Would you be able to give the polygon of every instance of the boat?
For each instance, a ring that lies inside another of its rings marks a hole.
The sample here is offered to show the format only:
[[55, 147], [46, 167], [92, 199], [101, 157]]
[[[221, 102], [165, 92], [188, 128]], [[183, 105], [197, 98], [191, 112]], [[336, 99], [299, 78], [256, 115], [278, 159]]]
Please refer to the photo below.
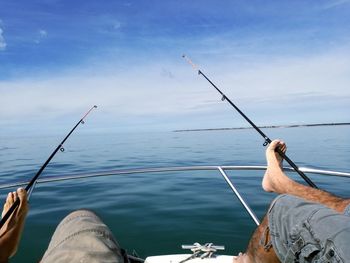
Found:
[[[267, 166], [179, 166], [175, 167], [166, 167], [144, 168], [116, 170], [79, 174], [70, 174], [58, 176], [46, 177], [37, 180], [31, 189], [27, 197], [30, 198], [36, 185], [60, 181], [69, 181], [100, 177], [114, 176], [131, 174], [152, 173], [184, 172], [187, 171], [218, 171], [224, 179], [245, 210], [256, 224], [259, 225], [260, 223], [257, 217], [237, 189], [232, 181], [229, 177], [226, 172], [231, 170], [240, 171], [262, 171], [266, 170]], [[189, 250], [193, 253], [188, 252], [181, 254], [159, 255], [149, 256], [145, 259], [138, 257], [137, 254], [128, 256], [130, 263], [187, 263], [232, 263], [236, 255], [226, 255], [221, 253], [226, 248], [222, 245], [217, 245], [210, 243], [203, 244], [196, 243], [182, 246], [182, 249]], [[298, 167], [302, 172], [312, 174], [328, 176], [350, 177], [350, 173], [326, 170], [308, 168], [306, 167]], [[27, 185], [28, 181], [20, 181], [22, 182], [17, 182], [2, 184], [0, 186], [0, 190], [13, 189], [13, 188]], [[293, 168], [289, 167], [284, 167], [284, 170], [288, 172], [295, 172]]]

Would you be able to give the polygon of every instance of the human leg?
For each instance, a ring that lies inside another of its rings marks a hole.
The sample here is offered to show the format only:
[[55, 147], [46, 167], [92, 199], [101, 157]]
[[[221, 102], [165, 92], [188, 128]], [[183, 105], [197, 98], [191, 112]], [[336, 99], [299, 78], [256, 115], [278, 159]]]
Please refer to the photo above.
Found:
[[346, 248], [349, 241], [350, 228], [350, 224], [348, 216], [340, 214], [333, 209], [318, 203], [308, 201], [302, 198], [290, 195], [279, 195], [272, 203], [265, 218], [255, 231], [250, 240], [245, 253], [240, 255], [233, 263], [271, 263], [284, 262], [288, 263], [295, 262], [312, 262], [317, 259], [322, 260], [319, 262], [350, 262], [350, 251]]
[[283, 262], [313, 262], [318, 259], [318, 262], [350, 262], [350, 252], [348, 248], [350, 229], [350, 222], [348, 216], [339, 213], [333, 209], [318, 203], [309, 201], [302, 198], [290, 195], [279, 195], [272, 203], [267, 213], [270, 238], [275, 251], [279, 259]]
[[[268, 167], [263, 179], [262, 185], [264, 190], [270, 192], [274, 192], [280, 194], [287, 194], [299, 197], [312, 202], [321, 204], [334, 210], [340, 213], [350, 204], [350, 200], [337, 197], [327, 192], [302, 185], [292, 180], [283, 172], [282, 163], [282, 159], [275, 151], [276, 147], [279, 147], [284, 153], [286, 150], [286, 146], [282, 141], [274, 140], [266, 150], [267, 163]], [[263, 220], [259, 227], [255, 231], [249, 242], [246, 252], [239, 257], [238, 257], [236, 262], [279, 262], [278, 256], [276, 255], [276, 251], [281, 251], [278, 247], [281, 243], [285, 242], [286, 238], [282, 241], [275, 238], [280, 234], [276, 234], [276, 230], [274, 226], [272, 234], [270, 224], [275, 226], [279, 225], [284, 228], [283, 232], [287, 233], [291, 231], [291, 227], [295, 223], [285, 224], [285, 221], [280, 221], [280, 223], [276, 224], [275, 220], [269, 216], [273, 209], [271, 208], [268, 214]], [[281, 206], [287, 209], [293, 209], [290, 203]], [[269, 246], [270, 242], [275, 243], [272, 247]], [[281, 216], [273, 217], [276, 218], [281, 218]], [[293, 219], [293, 216], [288, 217]], [[274, 241], [272, 242], [273, 237]]]
[[255, 263], [263, 263], [267, 262], [272, 263], [276, 263], [280, 262], [271, 243], [268, 224], [268, 219], [266, 215], [260, 225], [256, 229], [253, 234], [248, 244], [245, 254], [239, 256], [246, 257], [245, 261], [243, 260], [238, 262], [246, 263], [250, 262]]
[[72, 262], [86, 262], [97, 263], [112, 262], [123, 263], [124, 261], [120, 247], [109, 228], [105, 225], [97, 215], [91, 211], [87, 210], [79, 210], [73, 212], [63, 219], [57, 227], [55, 232], [53, 235], [48, 248], [41, 261], [43, 263], [48, 263], [55, 262], [59, 263]]
[[24, 227], [26, 216], [28, 212], [27, 196], [26, 192], [23, 188], [19, 188], [16, 192], [12, 192], [8, 194], [6, 201], [4, 205], [2, 216], [3, 217], [18, 198], [20, 200], [20, 204], [13, 213], [7, 221], [2, 228], [0, 232], [0, 262], [6, 262], [8, 258], [12, 257], [16, 253]]
[[282, 165], [282, 160], [279, 155], [275, 151], [276, 147], [280, 147], [284, 151], [286, 150], [286, 146], [282, 141], [278, 140], [274, 140], [269, 146], [266, 151], [267, 164], [268, 166], [265, 174], [263, 179], [262, 186], [265, 191], [278, 193], [279, 194], [287, 194], [297, 196], [309, 201], [313, 202], [317, 202], [337, 211], [337, 212], [342, 213], [346, 207], [350, 204], [350, 199], [344, 199], [331, 194], [325, 191], [317, 189], [297, 183], [291, 179], [283, 172]]

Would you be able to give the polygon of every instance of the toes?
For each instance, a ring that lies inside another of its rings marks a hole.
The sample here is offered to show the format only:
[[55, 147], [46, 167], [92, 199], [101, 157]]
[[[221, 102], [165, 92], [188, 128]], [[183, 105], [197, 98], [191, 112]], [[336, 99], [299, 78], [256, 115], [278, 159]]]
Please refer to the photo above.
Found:
[[8, 193], [4, 206], [4, 210], [5, 208], [9, 208], [11, 206], [12, 200], [11, 202], [12, 198], [12, 193], [10, 193], [12, 192]]
[[18, 188], [17, 190], [17, 194], [20, 200], [22, 201], [22, 200], [27, 198], [27, 194], [26, 190], [22, 188]]
[[27, 194], [26, 190], [22, 188], [18, 188], [16, 192], [12, 192], [8, 193], [5, 204], [4, 204], [3, 208], [2, 217], [3, 217], [13, 204], [19, 199], [20, 203], [18, 209], [16, 209], [15, 214], [18, 216], [27, 214], [28, 210]]
[[286, 151], [287, 147], [285, 143], [286, 142], [280, 141], [279, 143], [279, 147], [284, 153]]
[[13, 193], [8, 193], [6, 200], [3, 207], [2, 217], [2, 219], [10, 207], [11, 205], [10, 206], [11, 198], [11, 194]]
[[15, 192], [14, 190], [13, 195], [14, 202], [16, 202], [18, 198], [18, 195], [16, 191]]
[[281, 140], [274, 140], [270, 143], [269, 148], [272, 150], [274, 150], [278, 145], [280, 141]]
[[278, 148], [282, 150], [282, 148], [285, 148], [286, 146], [285, 142], [279, 139], [275, 139], [277, 140], [273, 140], [269, 145], [267, 150], [273, 151], [277, 150], [275, 149]]
[[9, 203], [11, 203], [12, 196], [12, 192], [11, 192], [9, 193], [8, 194], [5, 202], [5, 206], [8, 206]]
[[14, 194], [14, 192], [10, 192], [9, 194], [8, 203], [10, 206], [14, 203], [14, 197], [15, 199]]
[[17, 190], [17, 194], [20, 201], [19, 209], [19, 213], [26, 213], [28, 209], [27, 194], [26, 190], [22, 188], [18, 188]]

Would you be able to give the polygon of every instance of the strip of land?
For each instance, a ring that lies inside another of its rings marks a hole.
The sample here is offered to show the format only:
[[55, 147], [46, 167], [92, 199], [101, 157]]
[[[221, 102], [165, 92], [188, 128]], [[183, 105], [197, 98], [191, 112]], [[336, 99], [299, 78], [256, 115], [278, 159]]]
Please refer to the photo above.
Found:
[[[289, 128], [304, 127], [308, 127], [327, 126], [337, 126], [350, 125], [350, 122], [345, 122], [341, 123], [325, 123], [307, 124], [303, 124], [283, 125], [277, 125], [261, 126], [257, 126], [260, 128]], [[234, 127], [230, 128], [217, 128], [197, 129], [187, 129], [175, 130], [172, 132], [189, 132], [208, 131], [213, 131], [232, 130], [252, 129], [254, 128], [252, 127]]]

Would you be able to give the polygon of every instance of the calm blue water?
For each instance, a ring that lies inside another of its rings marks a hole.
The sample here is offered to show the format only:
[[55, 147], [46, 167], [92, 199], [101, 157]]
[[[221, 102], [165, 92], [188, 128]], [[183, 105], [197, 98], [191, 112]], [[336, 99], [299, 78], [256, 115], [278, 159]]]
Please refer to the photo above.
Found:
[[[245, 249], [248, 240], [255, 227], [254, 223], [242, 208], [217, 171], [127, 175], [38, 185], [30, 202], [31, 208], [21, 245], [18, 253], [12, 262], [38, 262], [45, 250], [56, 226], [63, 217], [72, 210], [80, 208], [87, 208], [95, 210], [110, 227], [123, 247], [131, 251], [135, 249], [141, 257], [157, 254], [180, 253], [180, 244], [199, 242], [211, 242], [226, 245], [226, 254], [235, 254]], [[175, 133], [174, 132], [133, 134], [84, 134], [78, 131], [65, 144], [65, 152], [57, 154], [42, 176], [48, 176], [106, 170], [145, 167], [200, 165], [265, 165], [263, 141], [254, 130], [238, 130], [232, 131], [193, 132]], [[340, 127], [325, 127], [270, 129], [264, 131], [272, 138], [282, 138], [289, 144], [288, 156], [300, 166], [350, 172], [350, 125]], [[62, 138], [62, 136], [13, 137], [9, 136], [0, 138], [0, 183], [31, 179]], [[260, 187], [262, 172], [236, 172], [229, 172], [231, 178], [258, 216], [262, 217], [274, 195], [263, 192]], [[309, 175], [319, 187], [340, 195], [348, 195], [349, 179]], [[7, 191], [1, 191], [2, 201]]]

